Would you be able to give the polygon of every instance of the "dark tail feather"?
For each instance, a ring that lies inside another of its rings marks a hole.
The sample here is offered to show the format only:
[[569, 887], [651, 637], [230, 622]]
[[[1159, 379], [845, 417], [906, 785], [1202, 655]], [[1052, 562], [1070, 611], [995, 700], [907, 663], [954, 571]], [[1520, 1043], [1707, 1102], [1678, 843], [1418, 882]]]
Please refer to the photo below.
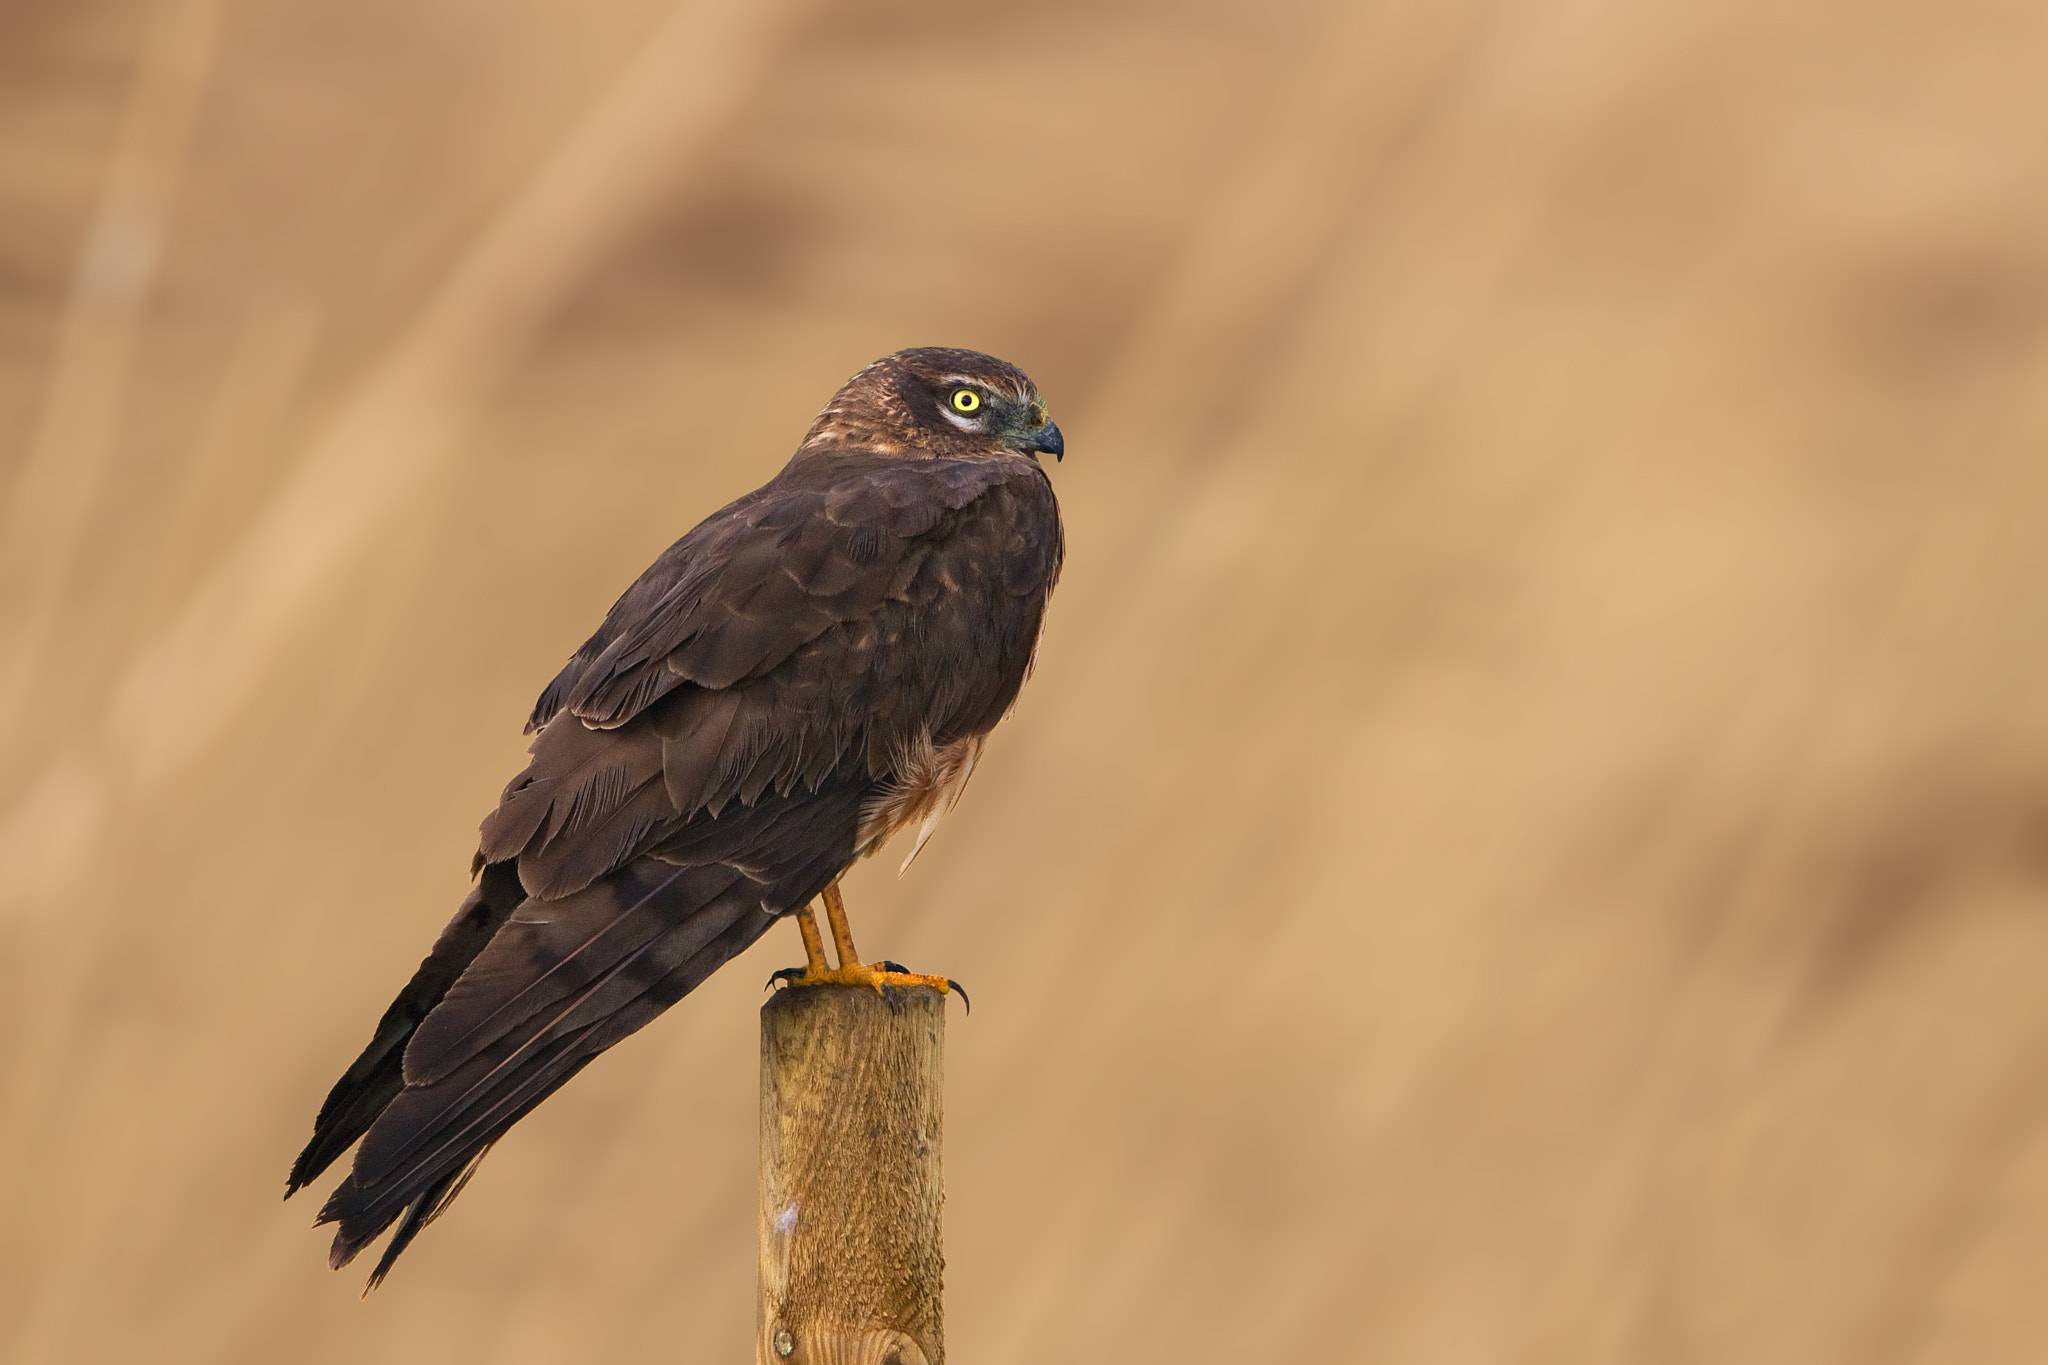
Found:
[[[351, 1173], [334, 1192], [317, 1221], [339, 1223], [329, 1261], [338, 1269], [397, 1221], [399, 1228], [369, 1281], [374, 1289], [418, 1231], [449, 1205], [492, 1142], [600, 1053], [650, 1021], [752, 943], [775, 921], [760, 908], [761, 885], [743, 878], [733, 887], [728, 873], [722, 880], [727, 889], [707, 904], [677, 886], [666, 916], [668, 927], [614, 959], [596, 975], [512, 1028], [495, 1032], [487, 1045], [426, 1083], [405, 1085], [377, 1116]], [[619, 888], [602, 884], [566, 901], [536, 902], [550, 916], [564, 916], [586, 897], [593, 901]], [[488, 963], [494, 973], [503, 966], [496, 957], [524, 957], [532, 942], [524, 934], [516, 949], [511, 939]], [[666, 889], [676, 868], [667, 864], [661, 884]], [[560, 962], [546, 973], [552, 981], [566, 967]], [[613, 903], [614, 923], [625, 908]], [[635, 881], [631, 870], [618, 880]]]
[[316, 1179], [363, 1134], [403, 1088], [403, 1055], [418, 1025], [440, 1001], [525, 897], [514, 863], [504, 862], [488, 866], [413, 977], [381, 1018], [373, 1039], [330, 1091], [316, 1118], [314, 1135], [292, 1166], [285, 1198]]
[[[439, 1180], [409, 1207], [367, 1282], [363, 1293], [364, 1297], [380, 1286], [397, 1258], [423, 1228], [440, 1216], [467, 1184], [491, 1148], [488, 1144], [475, 1153], [466, 1164]], [[330, 1266], [335, 1269], [346, 1263], [345, 1259]], [[351, 1249], [348, 1257], [353, 1258], [355, 1250]]]

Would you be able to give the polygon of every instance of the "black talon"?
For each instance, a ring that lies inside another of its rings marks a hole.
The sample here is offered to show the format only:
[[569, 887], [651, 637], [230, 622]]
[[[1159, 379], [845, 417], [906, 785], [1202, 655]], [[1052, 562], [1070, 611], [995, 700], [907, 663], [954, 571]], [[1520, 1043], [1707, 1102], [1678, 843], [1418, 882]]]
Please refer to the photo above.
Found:
[[764, 986], [764, 991], [770, 990], [779, 982], [783, 981], [800, 979], [807, 974], [807, 968], [796, 968], [792, 967], [779, 970], [771, 974]]
[[[967, 1013], [971, 1014], [971, 1002], [965, 989], [956, 981], [950, 978], [945, 978], [949, 991], [959, 994]], [[887, 971], [903, 975], [912, 975], [909, 969], [893, 961], [884, 960], [873, 964]]]
[[[903, 989], [895, 986], [885, 985], [880, 990], [893, 1015], [901, 1015], [905, 1007], [905, 997]], [[909, 970], [897, 962], [882, 960], [873, 965], [886, 972], [902, 975], [910, 975]]]

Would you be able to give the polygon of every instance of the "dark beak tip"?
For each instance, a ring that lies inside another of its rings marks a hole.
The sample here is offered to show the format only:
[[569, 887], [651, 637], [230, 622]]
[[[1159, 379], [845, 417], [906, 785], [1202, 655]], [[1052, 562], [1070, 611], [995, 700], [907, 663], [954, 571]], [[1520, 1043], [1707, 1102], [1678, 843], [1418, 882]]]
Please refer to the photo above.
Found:
[[1053, 454], [1057, 463], [1063, 461], [1064, 441], [1063, 436], [1056, 424], [1048, 420], [1036, 439], [1036, 443], [1039, 449]]

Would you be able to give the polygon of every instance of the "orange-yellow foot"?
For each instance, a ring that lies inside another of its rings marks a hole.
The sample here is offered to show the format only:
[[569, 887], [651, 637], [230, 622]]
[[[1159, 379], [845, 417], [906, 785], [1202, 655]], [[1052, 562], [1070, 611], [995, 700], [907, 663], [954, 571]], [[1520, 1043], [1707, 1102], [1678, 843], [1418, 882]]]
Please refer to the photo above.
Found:
[[769, 984], [784, 982], [793, 987], [807, 987], [831, 985], [869, 986], [888, 997], [891, 991], [920, 986], [934, 989], [942, 995], [957, 993], [971, 1013], [971, 1004], [965, 991], [958, 983], [946, 977], [912, 973], [893, 961], [871, 963], [856, 962], [835, 968], [818, 966], [784, 969], [772, 974]]

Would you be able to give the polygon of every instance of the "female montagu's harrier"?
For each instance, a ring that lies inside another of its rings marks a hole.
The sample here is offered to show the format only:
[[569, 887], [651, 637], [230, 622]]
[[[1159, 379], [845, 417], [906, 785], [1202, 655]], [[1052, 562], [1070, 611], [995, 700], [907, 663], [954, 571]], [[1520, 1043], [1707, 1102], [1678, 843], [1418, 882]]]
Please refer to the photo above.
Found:
[[[1038, 455], [1063, 453], [1062, 437], [1029, 379], [1013, 366], [971, 351], [909, 349], [869, 365], [834, 395], [787, 466], [770, 482], [711, 516], [661, 555], [543, 692], [528, 724], [533, 758], [482, 825], [476, 886], [321, 1108], [312, 1139], [291, 1170], [287, 1195], [315, 1179], [360, 1136], [353, 1167], [319, 1215], [338, 1224], [330, 1262], [343, 1266], [395, 1221], [399, 1226], [369, 1282], [374, 1286], [422, 1227], [450, 1203], [492, 1142], [599, 1053], [645, 1024], [791, 913], [804, 931], [807, 981], [946, 983], [865, 966], [856, 958], [836, 886], [848, 866], [908, 826], [920, 845], [966, 784], [987, 734], [1010, 708], [1029, 670], [1064, 548], [1057, 505]], [[808, 903], [823, 894], [842, 965], [829, 969]]]

